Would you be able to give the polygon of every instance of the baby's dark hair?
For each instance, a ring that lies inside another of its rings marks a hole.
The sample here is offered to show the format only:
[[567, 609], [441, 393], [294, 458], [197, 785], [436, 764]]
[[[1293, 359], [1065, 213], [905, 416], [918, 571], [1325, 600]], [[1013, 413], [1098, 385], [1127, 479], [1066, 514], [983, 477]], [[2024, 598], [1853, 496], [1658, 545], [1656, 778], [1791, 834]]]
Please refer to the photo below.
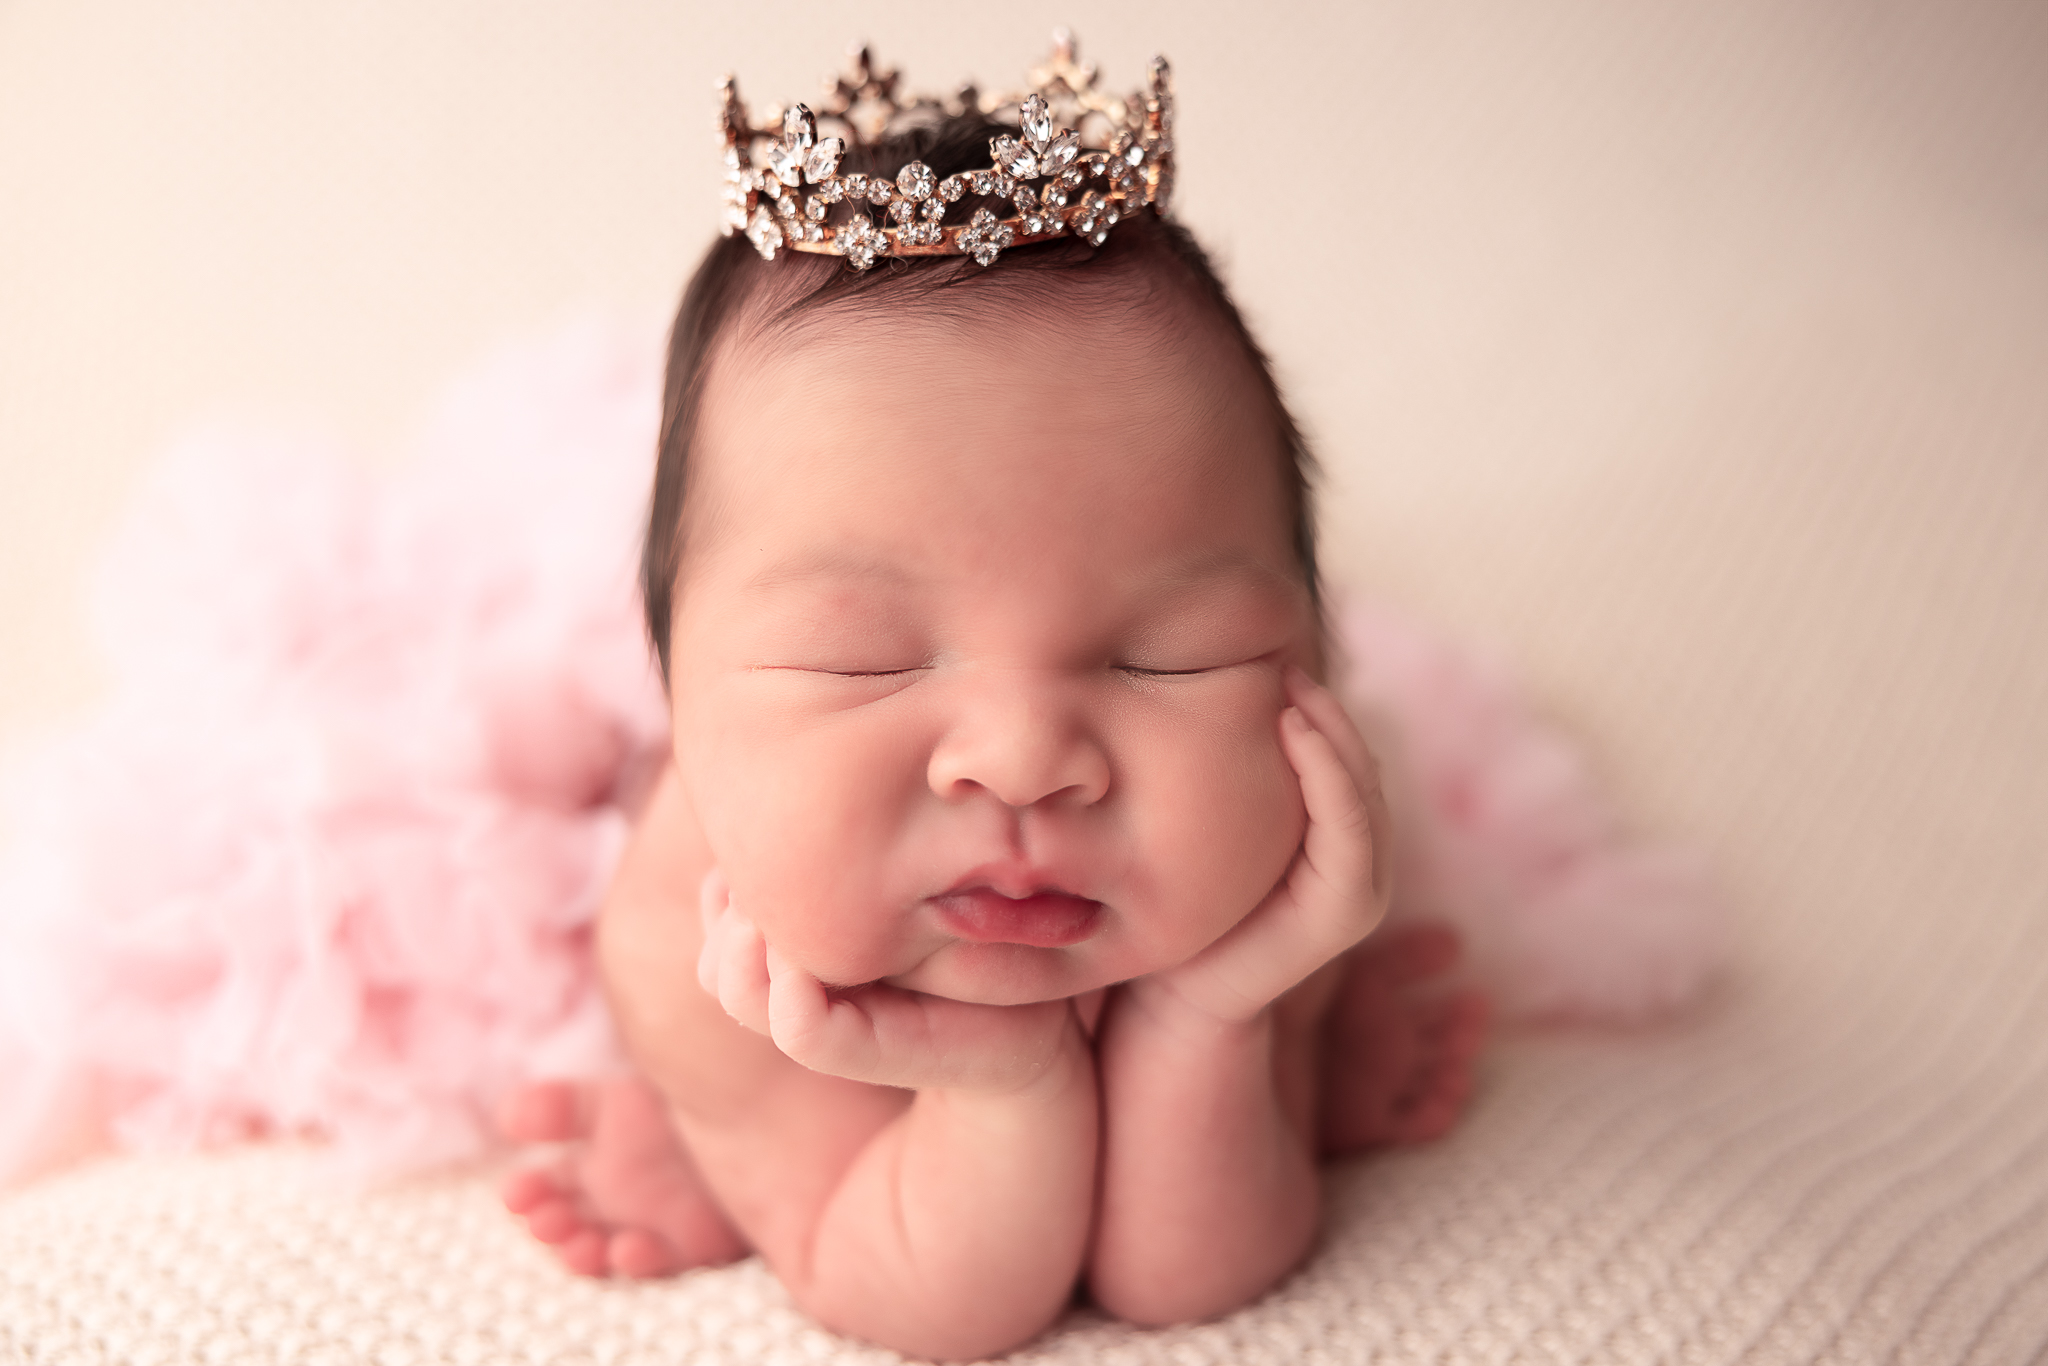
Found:
[[[682, 552], [682, 517], [692, 441], [710, 365], [719, 343], [740, 327], [773, 331], [822, 310], [877, 314], [905, 306], [940, 315], [980, 316], [993, 306], [1030, 321], [1067, 326], [1077, 301], [1114, 302], [1137, 312], [1176, 292], [1213, 318], [1241, 348], [1274, 423], [1292, 521], [1292, 542], [1314, 609], [1320, 615], [1322, 598], [1315, 549], [1313, 490], [1316, 467], [1273, 376], [1271, 363], [1253, 338], [1207, 255], [1185, 227], [1143, 209], [1117, 223], [1099, 248], [1071, 235], [1007, 251], [989, 268], [963, 256], [885, 257], [862, 273], [837, 256], [783, 251], [764, 261], [746, 235], [735, 234], [714, 242], [687, 284], [670, 338], [657, 462], [641, 568], [647, 627], [666, 683], [670, 676], [670, 625]], [[1015, 131], [971, 112], [896, 131], [872, 146], [852, 148], [841, 161], [840, 173], [892, 174], [908, 161], [921, 160], [940, 178], [988, 165], [990, 138]], [[1006, 203], [969, 196], [954, 207], [960, 218], [985, 205], [1003, 214]], [[854, 210], [846, 202], [834, 207], [829, 225], [844, 221]]]

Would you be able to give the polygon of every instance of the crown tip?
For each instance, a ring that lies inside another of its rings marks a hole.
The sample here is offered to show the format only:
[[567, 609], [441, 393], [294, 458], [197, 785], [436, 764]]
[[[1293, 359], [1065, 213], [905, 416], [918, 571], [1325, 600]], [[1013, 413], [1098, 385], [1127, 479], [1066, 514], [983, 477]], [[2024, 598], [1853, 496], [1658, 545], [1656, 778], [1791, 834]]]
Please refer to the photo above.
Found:
[[728, 73], [717, 81], [717, 97], [719, 101], [719, 123], [727, 145], [743, 144], [746, 138], [748, 123], [746, 112], [738, 94], [736, 75]]

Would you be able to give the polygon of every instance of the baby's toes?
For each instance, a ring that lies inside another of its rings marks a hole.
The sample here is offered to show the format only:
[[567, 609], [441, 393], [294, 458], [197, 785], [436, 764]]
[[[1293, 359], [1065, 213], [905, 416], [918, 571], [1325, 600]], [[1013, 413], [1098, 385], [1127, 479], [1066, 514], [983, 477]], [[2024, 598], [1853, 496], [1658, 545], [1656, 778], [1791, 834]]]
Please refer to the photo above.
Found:
[[664, 1277], [685, 1269], [683, 1262], [666, 1240], [646, 1229], [626, 1228], [612, 1233], [607, 1246], [607, 1258], [610, 1271], [617, 1276], [643, 1279]]
[[506, 1209], [516, 1215], [525, 1216], [545, 1204], [564, 1200], [568, 1196], [557, 1173], [544, 1166], [522, 1166], [509, 1172], [500, 1183], [500, 1198]]
[[1395, 1108], [1393, 1141], [1401, 1143], [1428, 1142], [1446, 1135], [1465, 1112], [1474, 1089], [1474, 1063], [1480, 1035], [1473, 1032], [1475, 1026], [1483, 1031], [1484, 1017], [1461, 1007], [1447, 1010], [1441, 1033], [1436, 1036], [1430, 1059], [1416, 1070]]
[[561, 1171], [542, 1166], [530, 1166], [514, 1170], [505, 1177], [500, 1189], [501, 1200], [509, 1211], [523, 1220], [531, 1234], [538, 1240], [558, 1247], [592, 1225], [585, 1203], [573, 1185], [565, 1184]]
[[604, 1277], [609, 1270], [608, 1253], [610, 1238], [603, 1230], [586, 1225], [571, 1235], [559, 1241], [542, 1238], [553, 1243], [555, 1255], [567, 1269], [576, 1274], [593, 1277]]
[[1462, 991], [1441, 1001], [1429, 1029], [1430, 1044], [1440, 1057], [1468, 1063], [1477, 1056], [1490, 1029], [1492, 1012], [1490, 999], [1478, 991]]
[[1410, 1100], [1392, 1120], [1392, 1141], [1401, 1144], [1413, 1144], [1433, 1141], [1446, 1135], [1454, 1126], [1463, 1113], [1471, 1091], [1470, 1074], [1442, 1076], [1434, 1088]]
[[524, 1212], [523, 1217], [530, 1234], [541, 1242], [556, 1246], [558, 1251], [566, 1244], [594, 1226], [579, 1202], [560, 1196], [540, 1202]]

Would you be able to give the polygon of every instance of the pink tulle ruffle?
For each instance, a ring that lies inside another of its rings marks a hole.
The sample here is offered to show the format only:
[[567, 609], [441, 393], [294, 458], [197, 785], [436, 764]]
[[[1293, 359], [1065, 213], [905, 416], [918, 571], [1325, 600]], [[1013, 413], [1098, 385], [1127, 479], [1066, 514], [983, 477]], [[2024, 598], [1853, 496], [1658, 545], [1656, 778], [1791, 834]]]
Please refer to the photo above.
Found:
[[1633, 837], [1594, 778], [1581, 747], [1537, 715], [1501, 660], [1464, 646], [1383, 605], [1356, 604], [1339, 614], [1347, 701], [1373, 732], [1397, 820], [1395, 915], [1448, 921], [1464, 936], [1467, 972], [1485, 986], [1502, 1018], [1630, 1023], [1674, 1011], [1693, 999], [1723, 955], [1723, 922], [1703, 854], [1691, 848]]

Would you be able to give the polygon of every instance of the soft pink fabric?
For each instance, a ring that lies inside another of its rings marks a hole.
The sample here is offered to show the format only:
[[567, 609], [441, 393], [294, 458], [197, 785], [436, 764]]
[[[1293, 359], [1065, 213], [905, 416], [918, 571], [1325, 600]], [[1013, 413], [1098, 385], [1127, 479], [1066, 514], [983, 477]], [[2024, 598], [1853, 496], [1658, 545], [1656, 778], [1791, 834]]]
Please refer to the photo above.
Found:
[[1397, 821], [1395, 915], [1451, 922], [1464, 935], [1468, 972], [1487, 988], [1505, 1018], [1635, 1022], [1677, 1009], [1695, 996], [1723, 953], [1723, 920], [1699, 851], [1631, 837], [1571, 737], [1539, 718], [1501, 660], [1457, 643], [1386, 606], [1358, 604], [1339, 613], [1346, 699], [1375, 739]]
[[[67, 1098], [92, 1085], [118, 1098], [120, 1137], [139, 1148], [175, 1147], [256, 1132], [320, 1132], [365, 1171], [407, 1168], [477, 1153], [490, 1142], [489, 1103], [516, 1079], [611, 1066], [609, 1035], [588, 959], [590, 921], [626, 831], [615, 798], [645, 776], [664, 744], [664, 703], [643, 642], [633, 578], [659, 405], [659, 337], [595, 324], [500, 356], [454, 389], [405, 473], [377, 480], [318, 441], [215, 431], [172, 450], [148, 481], [106, 561], [96, 620], [117, 681], [101, 717], [11, 772], [19, 839], [0, 883], [0, 1175], [20, 1159]], [[1690, 997], [1715, 961], [1717, 920], [1696, 857], [1627, 840], [1570, 742], [1538, 721], [1503, 672], [1389, 610], [1358, 607], [1342, 622], [1353, 702], [1386, 722], [1391, 782], [1402, 807], [1401, 914], [1454, 920], [1474, 945], [1476, 972], [1511, 1014], [1632, 1020]]]

